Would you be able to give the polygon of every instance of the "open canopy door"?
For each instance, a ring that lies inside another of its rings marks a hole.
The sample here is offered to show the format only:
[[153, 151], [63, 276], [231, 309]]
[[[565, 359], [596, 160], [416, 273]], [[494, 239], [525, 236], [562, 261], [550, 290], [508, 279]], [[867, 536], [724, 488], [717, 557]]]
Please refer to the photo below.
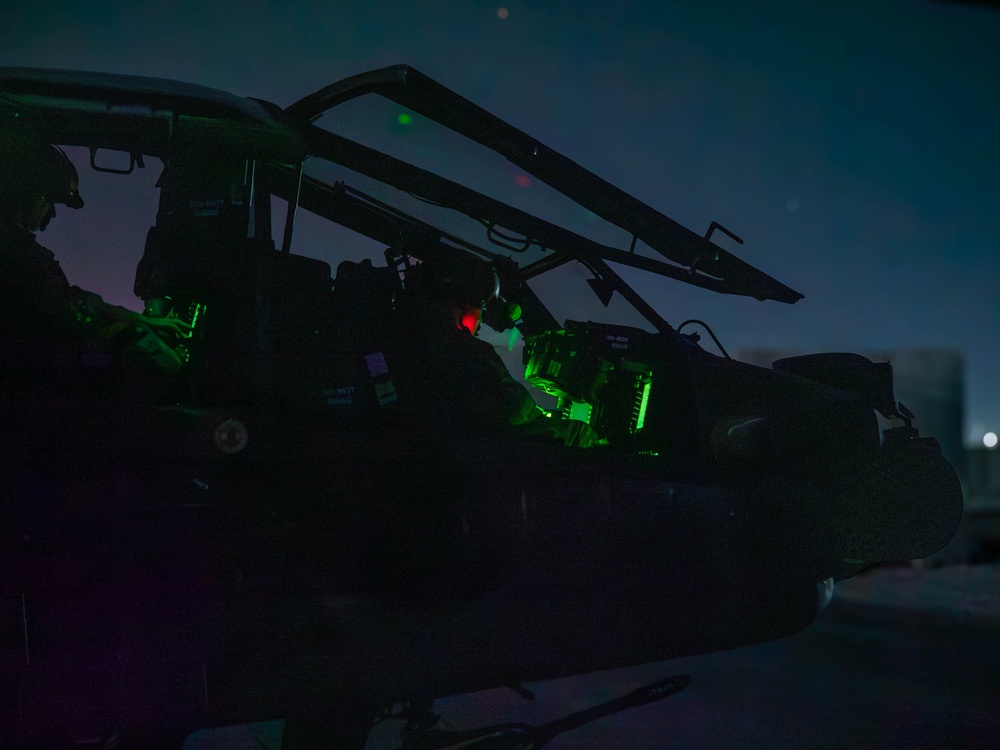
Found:
[[[674, 263], [673, 272], [622, 259], [626, 254], [638, 259], [634, 252], [614, 251], [603, 259], [624, 262], [719, 292], [793, 304], [804, 296], [628, 194], [409, 66], [397, 65], [350, 77], [326, 87], [289, 106], [284, 112], [292, 118], [304, 123], [314, 120], [333, 107], [365, 94], [375, 93], [408, 108], [488, 148], [608, 222], [622, 228]], [[496, 214], [507, 216], [504, 225], [532, 237], [539, 237], [538, 225], [526, 226], [528, 215], [425, 171], [406, 165], [391, 157], [338, 136], [314, 129], [309, 135], [313, 148], [323, 150], [333, 159], [350, 158], [352, 168], [400, 188], [413, 192], [415, 179], [434, 194], [423, 196], [468, 214], [470, 200], [493, 202]], [[548, 225], [550, 230], [567, 231]]]

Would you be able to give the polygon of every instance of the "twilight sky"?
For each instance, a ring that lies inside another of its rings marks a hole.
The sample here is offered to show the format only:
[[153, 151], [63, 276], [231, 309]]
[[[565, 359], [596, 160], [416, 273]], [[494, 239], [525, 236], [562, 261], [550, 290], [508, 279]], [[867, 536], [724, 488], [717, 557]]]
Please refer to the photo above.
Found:
[[[816, 351], [949, 346], [966, 355], [966, 436], [971, 440], [1000, 427], [1000, 247], [996, 224], [1000, 206], [1000, 12], [976, 5], [914, 0], [840, 0], [823, 3], [779, 0], [751, 9], [738, 0], [489, 2], [293, 0], [133, 2], [0, 2], [0, 65], [70, 68], [155, 76], [193, 82], [286, 105], [344, 76], [396, 63], [410, 64], [697, 232], [716, 220], [746, 240], [742, 247], [716, 240], [807, 297], [794, 306], [721, 295], [642, 275], [627, 276], [671, 324], [693, 317], [708, 321], [730, 352], [744, 347], [793, 347]], [[126, 190], [90, 170], [75, 151], [86, 209], [63, 212], [39, 239], [55, 251], [72, 281], [136, 309], [131, 279], [155, 211], [154, 168]], [[519, 204], [557, 215], [563, 210], [538, 185], [530, 185]], [[565, 222], [587, 223], [583, 213]]]

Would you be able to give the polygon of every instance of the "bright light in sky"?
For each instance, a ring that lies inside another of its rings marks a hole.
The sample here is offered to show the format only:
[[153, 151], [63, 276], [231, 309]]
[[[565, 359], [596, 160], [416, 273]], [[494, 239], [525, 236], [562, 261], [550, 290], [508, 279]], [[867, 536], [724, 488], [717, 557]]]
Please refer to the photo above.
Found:
[[998, 437], [996, 433], [992, 432], [989, 432], [984, 435], [983, 440], [984, 445], [988, 448], [995, 448], [998, 442]]
[[505, 7], [500, 7], [497, 11], [497, 17], [502, 20], [507, 18], [509, 15], [509, 10]]

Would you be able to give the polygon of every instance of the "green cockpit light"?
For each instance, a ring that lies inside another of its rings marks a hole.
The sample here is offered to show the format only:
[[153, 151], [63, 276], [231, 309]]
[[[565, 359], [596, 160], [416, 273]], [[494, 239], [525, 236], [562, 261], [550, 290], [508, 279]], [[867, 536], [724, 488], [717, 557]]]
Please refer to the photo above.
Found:
[[651, 373], [647, 373], [642, 380], [642, 390], [638, 412], [633, 432], [637, 432], [643, 429], [651, 386]]

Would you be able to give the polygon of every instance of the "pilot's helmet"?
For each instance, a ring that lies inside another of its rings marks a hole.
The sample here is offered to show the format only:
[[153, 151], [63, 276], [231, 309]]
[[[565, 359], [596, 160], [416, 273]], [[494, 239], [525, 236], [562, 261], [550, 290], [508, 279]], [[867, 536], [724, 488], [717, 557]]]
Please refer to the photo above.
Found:
[[6, 199], [34, 200], [43, 197], [53, 203], [59, 203], [75, 209], [81, 208], [84, 204], [78, 190], [79, 177], [76, 169], [63, 150], [17, 128], [4, 127], [0, 131], [0, 193]]
[[478, 328], [484, 307], [499, 295], [499, 278], [493, 266], [488, 262], [465, 251], [439, 244], [415, 270], [411, 278], [425, 300], [429, 299], [446, 305], [456, 312], [456, 324], [474, 334]]
[[74, 209], [82, 208], [84, 204], [83, 200], [78, 190], [79, 178], [76, 168], [63, 150], [54, 145], [46, 144], [47, 148], [42, 149], [39, 170], [39, 183], [43, 190], [43, 195], [54, 203], [60, 203]]

